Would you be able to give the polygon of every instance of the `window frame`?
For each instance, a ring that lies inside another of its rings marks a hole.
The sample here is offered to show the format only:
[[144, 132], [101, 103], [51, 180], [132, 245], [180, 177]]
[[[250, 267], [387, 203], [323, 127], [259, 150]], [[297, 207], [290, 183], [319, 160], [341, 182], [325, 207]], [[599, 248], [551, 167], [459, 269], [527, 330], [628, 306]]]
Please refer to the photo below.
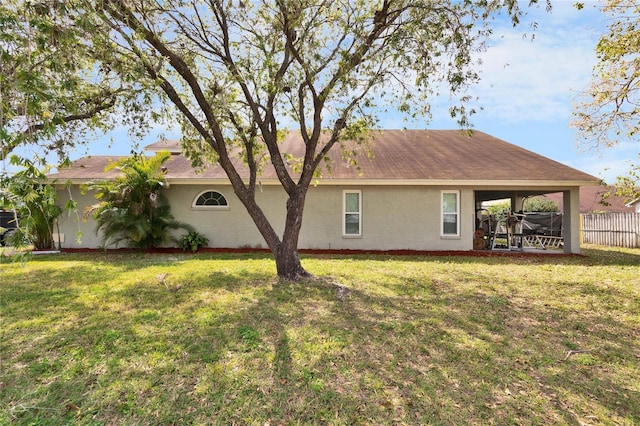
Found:
[[[193, 199], [191, 205], [191, 209], [196, 210], [230, 210], [229, 202], [228, 198], [220, 191], [211, 189], [207, 189], [198, 193]], [[198, 205], [196, 204], [200, 197], [207, 193], [216, 193], [223, 197], [227, 204], [225, 205]]]
[[[441, 238], [460, 238], [460, 229], [461, 225], [460, 216], [460, 209], [461, 197], [460, 190], [441, 190], [440, 195], [440, 234]], [[455, 215], [456, 221], [456, 229], [455, 233], [449, 233], [445, 232], [445, 215]], [[456, 199], [456, 207], [455, 212], [445, 212], [445, 195], [451, 195], [451, 194], [455, 195]]]
[[[362, 190], [342, 190], [342, 238], [361, 238], [362, 236], [363, 211], [362, 198]], [[347, 215], [358, 215], [358, 230], [357, 234], [351, 233], [347, 233]], [[358, 211], [347, 211], [347, 194], [358, 194]]]

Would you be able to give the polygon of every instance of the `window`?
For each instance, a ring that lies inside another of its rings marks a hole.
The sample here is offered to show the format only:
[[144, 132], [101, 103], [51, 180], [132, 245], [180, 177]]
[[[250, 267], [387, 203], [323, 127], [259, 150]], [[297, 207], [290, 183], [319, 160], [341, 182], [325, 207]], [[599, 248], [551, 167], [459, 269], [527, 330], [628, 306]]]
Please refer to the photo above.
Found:
[[441, 213], [442, 213], [441, 220], [441, 236], [449, 237], [456, 237], [460, 235], [459, 206], [459, 191], [441, 191], [441, 204], [442, 208]]
[[192, 204], [192, 208], [203, 209], [228, 209], [228, 203], [225, 197], [220, 192], [209, 190], [202, 192], [196, 196]]
[[362, 216], [361, 195], [361, 191], [343, 191], [343, 236], [348, 237], [359, 237], [362, 233]]

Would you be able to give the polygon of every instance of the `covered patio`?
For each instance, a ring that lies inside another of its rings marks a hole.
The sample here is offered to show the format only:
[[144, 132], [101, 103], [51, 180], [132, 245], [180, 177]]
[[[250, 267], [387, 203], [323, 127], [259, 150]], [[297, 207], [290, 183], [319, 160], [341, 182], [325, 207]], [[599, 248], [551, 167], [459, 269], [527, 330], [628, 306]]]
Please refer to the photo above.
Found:
[[[579, 202], [579, 187], [530, 188], [522, 187], [516, 188], [475, 190], [475, 209], [476, 213], [474, 249], [487, 250], [555, 253], [580, 254], [579, 225], [580, 221]], [[524, 211], [524, 201], [528, 198], [541, 195], [559, 192], [563, 194], [563, 209], [559, 226], [540, 227], [528, 225], [527, 216], [532, 214]], [[488, 215], [485, 207], [486, 203], [500, 200], [510, 200], [510, 208], [508, 213], [505, 217], [497, 218]]]

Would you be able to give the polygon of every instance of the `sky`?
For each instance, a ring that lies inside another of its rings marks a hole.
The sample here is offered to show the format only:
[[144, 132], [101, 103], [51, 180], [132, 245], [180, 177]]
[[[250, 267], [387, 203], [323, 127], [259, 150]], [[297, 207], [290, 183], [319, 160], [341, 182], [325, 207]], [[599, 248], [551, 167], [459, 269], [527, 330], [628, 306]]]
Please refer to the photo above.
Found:
[[[595, 152], [579, 147], [575, 129], [570, 126], [574, 104], [579, 93], [588, 87], [596, 59], [595, 47], [599, 38], [606, 30], [606, 21], [597, 2], [587, 2], [581, 11], [574, 7], [575, 0], [565, 1], [552, 1], [552, 11], [546, 12], [544, 5], [528, 10], [528, 17], [515, 29], [507, 22], [496, 20], [494, 28], [494, 35], [487, 50], [482, 54], [481, 82], [470, 91], [471, 96], [479, 98], [475, 105], [483, 109], [470, 118], [474, 128], [612, 183], [629, 168], [629, 161], [637, 158], [640, 148], [640, 141], [623, 141], [616, 147]], [[94, 155], [128, 155], [132, 149], [125, 129], [121, 129], [90, 144], [87, 151]], [[427, 126], [410, 126], [437, 129], [454, 129], [458, 126], [448, 115], [448, 104], [433, 104], [433, 119]], [[141, 142], [140, 146], [154, 142], [162, 136], [178, 138], [179, 134], [169, 129], [155, 129]], [[380, 116], [381, 128], [402, 128], [408, 125], [397, 115]], [[83, 148], [70, 157], [76, 159], [87, 154]], [[528, 25], [532, 22], [538, 23], [535, 30]], [[486, 154], [499, 156], [499, 152]]]
[[[629, 170], [629, 160], [637, 159], [640, 149], [640, 141], [621, 141], [617, 147], [594, 152], [578, 146], [577, 131], [571, 125], [573, 108], [579, 94], [588, 87], [596, 60], [595, 47], [600, 36], [606, 32], [606, 18], [600, 11], [600, 5], [596, 2], [586, 2], [584, 9], [578, 11], [574, 6], [575, 1], [552, 1], [552, 10], [548, 13], [544, 7], [529, 10], [528, 20], [537, 22], [537, 28], [532, 33], [527, 24], [514, 28], [508, 25], [498, 27], [490, 46], [482, 55], [482, 82], [471, 92], [479, 98], [479, 104], [484, 108], [471, 119], [474, 128], [603, 179], [608, 183], [615, 183], [615, 177]], [[431, 128], [450, 128], [455, 124], [442, 114], [435, 116]], [[533, 39], [523, 37], [523, 32], [536, 35]]]

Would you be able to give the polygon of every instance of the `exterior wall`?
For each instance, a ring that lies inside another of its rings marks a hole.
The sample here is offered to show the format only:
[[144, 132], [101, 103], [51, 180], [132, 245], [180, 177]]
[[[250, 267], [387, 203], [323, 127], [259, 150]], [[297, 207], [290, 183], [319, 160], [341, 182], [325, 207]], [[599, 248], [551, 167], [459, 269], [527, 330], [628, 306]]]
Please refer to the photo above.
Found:
[[[211, 247], [230, 248], [267, 248], [266, 244], [246, 210], [229, 185], [171, 185], [165, 193], [171, 205], [171, 212], [177, 220], [191, 224], [198, 232], [207, 236]], [[285, 192], [275, 188], [265, 187], [257, 192], [256, 198], [275, 230], [281, 235], [284, 224], [285, 207]], [[211, 190], [219, 192], [227, 199], [229, 209], [213, 210], [195, 209], [191, 207], [195, 197], [205, 190]]]
[[[70, 190], [72, 198], [77, 202], [77, 214], [71, 214], [63, 213], [59, 219], [59, 227], [60, 233], [64, 236], [61, 244], [63, 248], [95, 248], [100, 246], [100, 236], [95, 234], [96, 223], [93, 219], [83, 220], [83, 214], [86, 207], [97, 203], [97, 201], [92, 193], [82, 194], [78, 186], [72, 186]], [[69, 193], [66, 188], [58, 191], [59, 203], [62, 207], [69, 199]], [[53, 236], [57, 241], [57, 236]]]
[[[299, 248], [322, 249], [388, 250], [471, 250], [473, 237], [473, 191], [462, 189], [460, 199], [461, 206], [460, 213], [461, 229], [459, 238], [441, 238], [440, 233], [441, 207], [440, 190], [458, 188], [436, 188], [417, 186], [352, 186], [348, 187], [318, 186], [309, 189], [299, 244]], [[342, 204], [343, 190], [362, 190], [362, 237], [342, 237]]]
[[[474, 218], [474, 190], [451, 187], [399, 186], [353, 186], [347, 187], [322, 185], [310, 188], [307, 197], [299, 245], [300, 249], [406, 250], [472, 250]], [[165, 193], [171, 203], [171, 211], [176, 219], [193, 225], [197, 231], [207, 236], [211, 247], [228, 248], [268, 248], [244, 207], [228, 185], [171, 185]], [[99, 247], [99, 236], [95, 236], [95, 220], [79, 221], [73, 215], [61, 222], [60, 227], [65, 236], [63, 248]], [[441, 193], [443, 189], [460, 189], [460, 238], [440, 237], [441, 205]], [[280, 186], [263, 186], [256, 195], [258, 202], [278, 233], [282, 235], [285, 215], [286, 195]], [[343, 190], [360, 190], [362, 195], [362, 235], [358, 237], [342, 237]], [[228, 209], [206, 210], [192, 209], [192, 202], [197, 195], [206, 190], [214, 190], [224, 195], [228, 202]], [[80, 216], [85, 207], [96, 202], [92, 194], [82, 195], [75, 187], [71, 193], [77, 202]], [[60, 192], [62, 204], [68, 199], [66, 190]], [[79, 228], [83, 234], [81, 242], [77, 242], [75, 236]]]

